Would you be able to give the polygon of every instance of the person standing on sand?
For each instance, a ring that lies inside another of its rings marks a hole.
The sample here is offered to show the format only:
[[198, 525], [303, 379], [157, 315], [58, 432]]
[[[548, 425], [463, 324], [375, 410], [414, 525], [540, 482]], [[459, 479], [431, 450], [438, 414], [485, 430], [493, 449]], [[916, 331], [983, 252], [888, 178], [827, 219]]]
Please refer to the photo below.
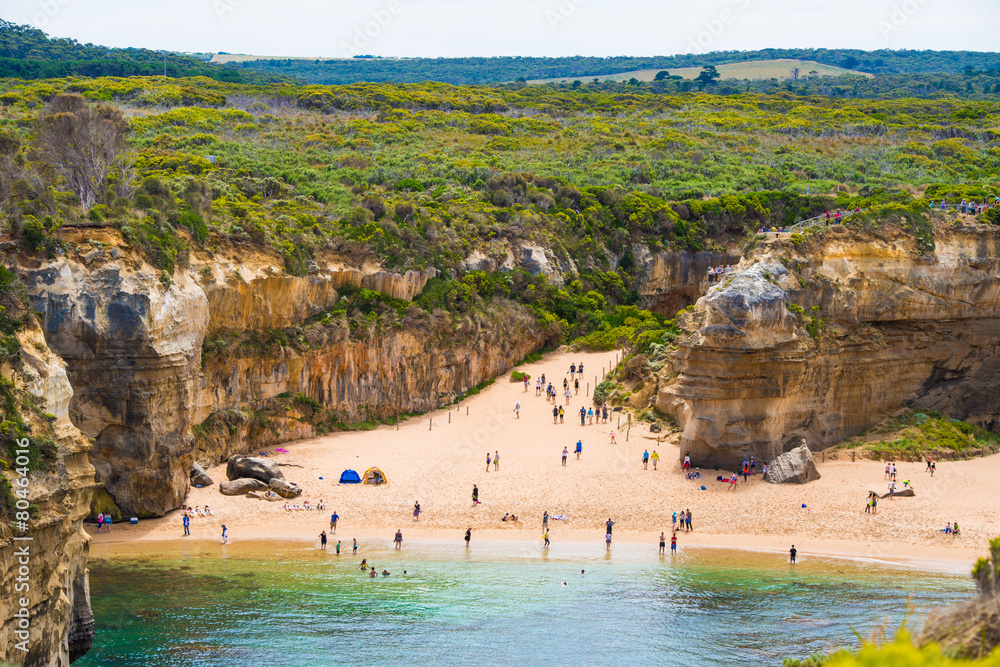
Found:
[[338, 541], [336, 544], [336, 555], [340, 556], [341, 550], [341, 543], [338, 539]]
[[657, 468], [657, 464], [659, 459], [659, 456], [655, 449], [651, 456], [651, 460], [653, 464], [653, 466], [654, 472]]
[[564, 410], [562, 406], [560, 406], [558, 410], [559, 423], [561, 424], [564, 423], [564, 418], [565, 414]]
[[575, 451], [577, 460], [579, 460], [582, 452], [582, 440], [578, 440], [576, 444], [576, 446]]
[[536, 379], [536, 383], [535, 387], [536, 391], [536, 396], [540, 396], [542, 388], [541, 379]]
[[486, 458], [486, 472], [488, 473], [490, 470], [490, 466], [492, 461], [489, 453], [487, 453]]
[[401, 530], [397, 529], [397, 531], [394, 537], [395, 549], [397, 550], [401, 550], [402, 538], [403, 540]]
[[686, 515], [685, 519], [686, 523], [686, 532], [693, 531], [692, 522], [692, 514], [690, 509], [686, 509]]
[[353, 541], [353, 552], [352, 550], [353, 556], [357, 554], [358, 547], [358, 543], [356, 538], [354, 538]]
[[790, 556], [790, 563], [795, 563], [796, 561], [797, 551], [794, 545], [794, 543], [791, 547], [789, 552]]
[[616, 444], [616, 436], [614, 430], [612, 430], [609, 435], [610, 435], [610, 440], [611, 444]]
[[608, 419], [608, 408], [606, 404], [602, 407], [602, 421], [603, 423], [607, 423]]
[[321, 532], [320, 536], [321, 549], [326, 551], [327, 545], [327, 534], [325, 530]]
[[498, 450], [495, 450], [494, 458], [493, 461], [494, 467], [494, 471], [498, 471], [499, 469], [499, 455]]
[[606, 533], [609, 537], [612, 533], [613, 525], [615, 525], [615, 521], [614, 523], [611, 518], [609, 518], [606, 523]]
[[553, 422], [555, 425], [557, 422], [558, 416], [561, 411], [558, 407], [554, 406], [552, 410]]
[[98, 531], [99, 534], [103, 532], [104, 515], [103, 513], [99, 513], [97, 517]]
[[689, 454], [686, 454], [682, 465], [682, 470], [686, 471], [690, 469], [691, 465], [691, 461], [690, 456]]
[[413, 514], [414, 518], [414, 519], [418, 519], [421, 511], [421, 507], [420, 506], [419, 501], [415, 501]]
[[[676, 533], [676, 525], [678, 516], [678, 512], [674, 511], [672, 515], [672, 532]], [[683, 523], [683, 518], [682, 521]]]
[[574, 393], [578, 395], [579, 391], [579, 379], [575, 379], [574, 382]]
[[584, 372], [583, 362], [579, 362], [577, 369], [578, 374], [582, 377]]
[[606, 534], [606, 551], [610, 551], [611, 544], [612, 540], [612, 536], [610, 532]]
[[331, 531], [336, 534], [337, 527], [337, 523], [340, 517], [336, 510], [335, 510], [331, 516], [331, 524], [330, 522]]
[[886, 465], [885, 470], [884, 479], [888, 479], [890, 478], [891, 468], [891, 464], [887, 462]]
[[571, 393], [569, 389], [568, 388], [564, 390], [565, 401], [566, 405], [569, 405], [571, 398]]
[[644, 470], [648, 469], [649, 454], [648, 450], [645, 450], [642, 457], [642, 461]]
[[478, 505], [479, 504], [478, 495], [479, 497], [479, 492], [478, 488], [476, 484], [474, 484], [472, 494], [472, 500], [474, 505]]
[[593, 425], [594, 421], [594, 413], [593, 408], [589, 408], [587, 412], [588, 416], [588, 423]]
[[580, 418], [581, 426], [585, 426], [586, 413], [586, 409], [582, 406], [580, 409]]
[[544, 540], [544, 548], [548, 548], [550, 545], [549, 535], [549, 531], [546, 529], [543, 534], [542, 537]]
[[661, 531], [659, 542], [659, 548], [658, 555], [665, 555], [665, 534]]
[[568, 453], [568, 450], [565, 446], [562, 452], [562, 466], [565, 467], [566, 465]]
[[527, 392], [529, 387], [529, 378], [526, 373], [523, 382], [524, 392]]
[[672, 555], [675, 555], [677, 550], [677, 538], [676, 531], [672, 533], [671, 544], [671, 549]]
[[222, 544], [227, 544], [228, 542], [227, 527], [223, 523], [221, 527], [222, 529]]
[[576, 365], [575, 363], [571, 363], [570, 370], [570, 374], [571, 378], [573, 378], [576, 372]]
[[894, 483], [896, 481], [897, 477], [897, 473], [896, 464], [893, 462], [892, 464], [891, 479]]
[[543, 530], [547, 531], [548, 527], [549, 516], [547, 511], [544, 511], [542, 520], [542, 524]]
[[464, 539], [466, 543], [466, 547], [469, 548], [471, 537], [471, 528], [468, 528], [465, 534]]
[[932, 461], [930, 465], [930, 473], [931, 477], [933, 477], [936, 470], [936, 462]]
[[182, 520], [184, 531], [184, 536], [190, 536], [190, 531], [189, 527], [190, 525], [190, 519], [186, 512], [183, 516]]
[[516, 418], [519, 418], [520, 405], [520, 401], [516, 401], [514, 408], [514, 410]]

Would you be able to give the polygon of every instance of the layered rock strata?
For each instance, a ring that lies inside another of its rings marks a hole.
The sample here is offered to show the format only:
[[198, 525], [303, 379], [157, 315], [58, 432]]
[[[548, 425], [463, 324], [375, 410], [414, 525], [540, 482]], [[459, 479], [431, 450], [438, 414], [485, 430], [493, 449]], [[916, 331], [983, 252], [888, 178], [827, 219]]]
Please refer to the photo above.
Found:
[[681, 454], [689, 453], [698, 465], [736, 465], [750, 454], [765, 462], [796, 445], [804, 437], [815, 449], [836, 443], [874, 425], [888, 413], [904, 406], [932, 409], [997, 430], [1000, 408], [994, 399], [1000, 386], [1000, 261], [1000, 232], [972, 227], [938, 230], [934, 255], [918, 255], [912, 237], [900, 234], [870, 235], [836, 230], [800, 249], [791, 244], [768, 246], [705, 296], [685, 321], [686, 333], [661, 374], [655, 407], [675, 417], [683, 428]]

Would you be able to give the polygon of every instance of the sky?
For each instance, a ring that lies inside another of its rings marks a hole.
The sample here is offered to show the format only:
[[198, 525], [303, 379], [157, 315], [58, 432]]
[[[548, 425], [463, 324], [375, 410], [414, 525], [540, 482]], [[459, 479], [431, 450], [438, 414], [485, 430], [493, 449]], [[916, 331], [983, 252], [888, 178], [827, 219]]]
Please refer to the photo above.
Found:
[[3, 0], [0, 18], [19, 24], [32, 24], [54, 37], [71, 37], [83, 43], [192, 52], [222, 52], [260, 55], [333, 57], [367, 54], [391, 57], [520, 56], [644, 56], [767, 48], [823, 48], [964, 50], [995, 51], [1000, 41], [997, 35], [1000, 0], [584, 0]]

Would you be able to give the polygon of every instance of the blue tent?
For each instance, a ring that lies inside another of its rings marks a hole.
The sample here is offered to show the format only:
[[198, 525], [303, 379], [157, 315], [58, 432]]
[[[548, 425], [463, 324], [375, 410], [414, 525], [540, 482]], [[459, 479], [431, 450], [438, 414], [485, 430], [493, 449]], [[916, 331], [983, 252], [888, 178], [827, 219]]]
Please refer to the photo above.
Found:
[[358, 473], [352, 469], [348, 469], [343, 472], [340, 478], [339, 483], [344, 484], [356, 484], [361, 483], [361, 479]]

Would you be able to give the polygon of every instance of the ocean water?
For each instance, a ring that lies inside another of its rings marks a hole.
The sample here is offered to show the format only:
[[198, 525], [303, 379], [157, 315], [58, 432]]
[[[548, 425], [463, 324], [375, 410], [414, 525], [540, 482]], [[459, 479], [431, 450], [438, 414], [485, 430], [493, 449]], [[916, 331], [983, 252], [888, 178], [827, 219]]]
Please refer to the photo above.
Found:
[[[554, 545], [546, 554], [535, 544], [474, 542], [468, 552], [462, 542], [408, 544], [398, 553], [388, 545], [364, 545], [358, 556], [321, 552], [305, 544], [270, 543], [95, 546], [90, 567], [96, 638], [91, 652], [75, 664], [80, 666], [409, 665], [632, 665], [780, 665], [782, 659], [858, 644], [856, 633], [866, 638], [880, 625], [892, 633], [908, 613], [915, 622], [931, 607], [967, 599], [973, 588], [968, 576], [860, 561], [802, 557], [793, 567], [784, 555], [724, 550], [688, 550], [662, 558], [646, 545], [616, 545], [609, 555], [602, 545]], [[369, 579], [358, 568], [362, 556], [392, 576]]]

